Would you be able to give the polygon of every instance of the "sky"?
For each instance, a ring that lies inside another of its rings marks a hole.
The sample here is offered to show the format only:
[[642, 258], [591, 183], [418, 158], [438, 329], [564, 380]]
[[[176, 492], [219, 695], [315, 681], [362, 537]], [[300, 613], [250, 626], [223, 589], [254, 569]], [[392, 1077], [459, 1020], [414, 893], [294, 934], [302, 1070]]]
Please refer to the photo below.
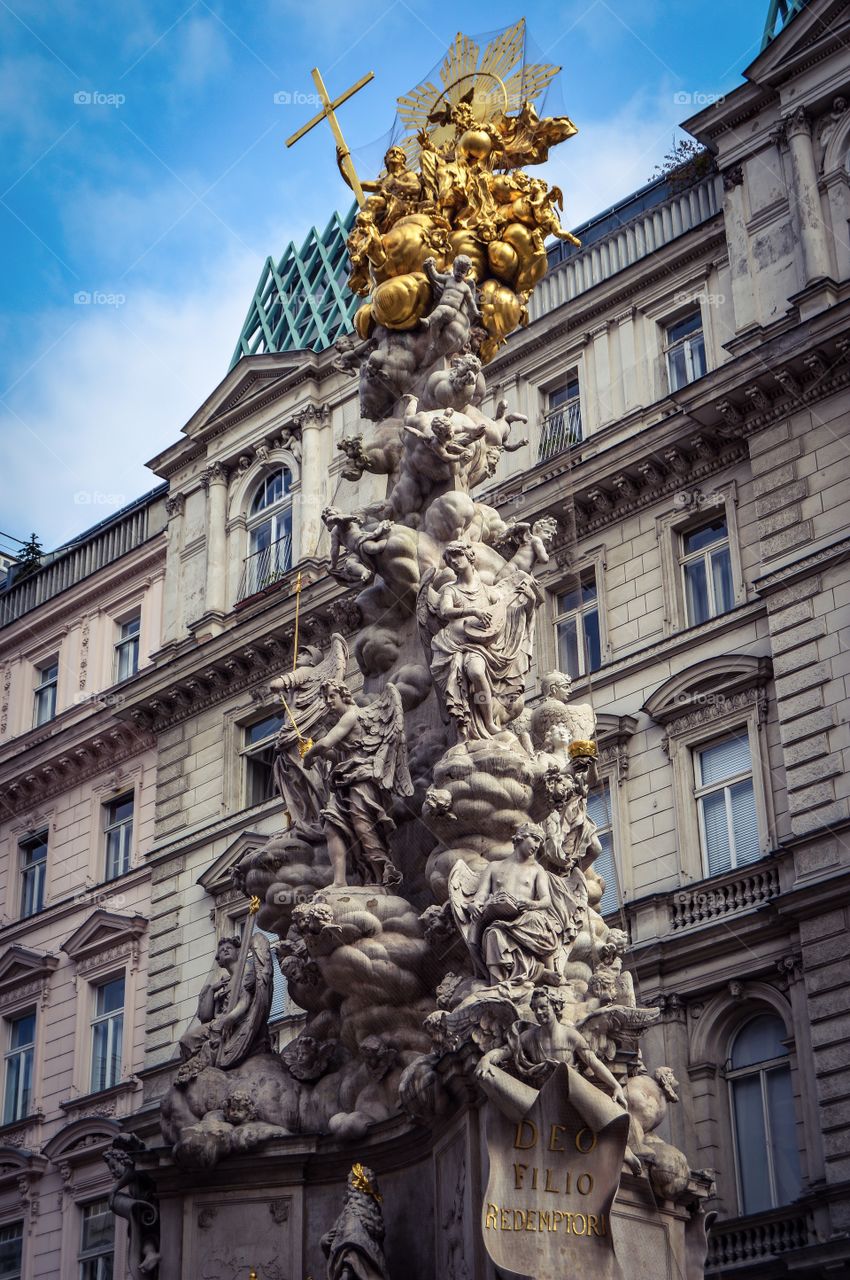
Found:
[[565, 190], [564, 224], [573, 227], [644, 184], [673, 144], [679, 122], [741, 83], [741, 72], [758, 54], [769, 0], [526, 0], [455, 0], [445, 7], [432, 0], [257, 0], [249, 7], [213, 0], [122, 0], [0, 0], [0, 243], [3, 247], [0, 320], [0, 416], [5, 462], [0, 473], [0, 532], [23, 539], [36, 531], [45, 549], [55, 548], [159, 483], [144, 463], [177, 438], [186, 421], [226, 374], [261, 268], [352, 199], [335, 170], [331, 133], [323, 124], [289, 151], [283, 141], [316, 112], [310, 70], [317, 63], [333, 96], [372, 69], [376, 78], [339, 110], [340, 123], [360, 166], [378, 158], [395, 117], [395, 100], [430, 73], [459, 29], [474, 37], [510, 25], [525, 13], [531, 44], [540, 59], [564, 67], [546, 105], [550, 113], [568, 113], [580, 128], [542, 171]]

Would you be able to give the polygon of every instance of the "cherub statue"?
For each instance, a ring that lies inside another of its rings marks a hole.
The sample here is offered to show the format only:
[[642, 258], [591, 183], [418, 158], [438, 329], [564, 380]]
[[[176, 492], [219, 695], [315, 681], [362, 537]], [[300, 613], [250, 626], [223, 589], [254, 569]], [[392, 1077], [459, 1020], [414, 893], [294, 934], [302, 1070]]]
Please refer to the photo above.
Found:
[[176, 1086], [188, 1086], [207, 1066], [227, 1070], [237, 1066], [255, 1053], [269, 1048], [268, 1021], [273, 991], [272, 959], [268, 940], [263, 934], [253, 933], [240, 940], [234, 937], [221, 938], [216, 949], [216, 963], [219, 971], [225, 970], [225, 977], [210, 976], [199, 994], [197, 1016], [199, 1025], [191, 1027], [179, 1040], [182, 1063], [175, 1077]]
[[307, 645], [299, 649], [293, 670], [269, 682], [269, 690], [281, 698], [286, 718], [278, 734], [275, 746], [274, 773], [275, 784], [290, 816], [291, 825], [306, 833], [317, 831], [325, 787], [321, 771], [304, 764], [302, 753], [325, 716], [325, 709], [318, 695], [322, 682], [331, 679], [340, 679], [344, 676], [349, 654], [347, 642], [341, 634], [333, 633], [326, 657], [318, 647]]
[[361, 365], [374, 350], [375, 343], [374, 339], [364, 342], [355, 334], [342, 334], [335, 342], [336, 357], [333, 362], [333, 367], [340, 372], [352, 377], [356, 377]]
[[508, 407], [506, 399], [500, 397], [497, 402], [494, 417], [488, 424], [485, 436], [486, 446], [485, 452], [486, 468], [485, 478], [492, 477], [504, 452], [513, 453], [528, 444], [528, 437], [524, 436], [515, 441], [508, 440], [514, 422], [527, 424], [527, 415], [517, 412], [507, 412]]
[[304, 755], [308, 765], [321, 758], [331, 761], [329, 780], [330, 797], [321, 814], [336, 888], [346, 886], [348, 865], [362, 883], [396, 886], [403, 877], [390, 858], [388, 839], [395, 826], [389, 812], [395, 796], [406, 797], [413, 794], [407, 754], [402, 703], [397, 687], [391, 684], [367, 707], [358, 707], [348, 686], [338, 680], [324, 682], [319, 691], [325, 706], [335, 719], [333, 727]]
[[423, 270], [431, 283], [438, 304], [432, 312], [421, 319], [421, 326], [428, 330], [431, 337], [431, 360], [437, 355], [460, 351], [468, 339], [471, 324], [482, 319], [476, 297], [475, 284], [468, 279], [472, 271], [471, 258], [461, 253], [454, 260], [449, 271], [444, 273], [437, 270], [435, 259], [427, 258], [423, 265]]
[[334, 507], [328, 506], [322, 512], [322, 520], [331, 534], [330, 559], [330, 574], [343, 583], [359, 585], [369, 582], [378, 570], [378, 558], [386, 546], [387, 537], [393, 525], [390, 520], [381, 521], [373, 529], [365, 530], [360, 516], [356, 514], [344, 514]]
[[544, 517], [532, 523], [513, 521], [507, 525], [497, 544], [498, 549], [504, 554], [513, 548], [513, 554], [508, 562], [508, 566], [499, 576], [503, 576], [515, 570], [530, 574], [538, 564], [547, 564], [549, 560], [549, 549], [557, 533], [558, 528], [557, 521], [552, 517]]
[[474, 456], [473, 443], [484, 435], [486, 424], [473, 424], [463, 415], [456, 415], [452, 408], [446, 408], [443, 413], [419, 414], [417, 397], [409, 393], [403, 397], [405, 408], [402, 429], [422, 441], [448, 469], [455, 487], [467, 491], [469, 466]]
[[383, 1249], [385, 1230], [381, 1205], [382, 1201], [376, 1177], [372, 1170], [356, 1162], [348, 1175], [346, 1197], [343, 1209], [331, 1228], [319, 1241], [327, 1261], [327, 1280], [390, 1280]]
[[448, 369], [442, 368], [437, 369], [429, 375], [425, 389], [425, 402], [438, 407], [462, 410], [472, 403], [479, 404], [485, 393], [484, 377], [481, 371], [481, 361], [476, 355], [468, 352], [453, 355]]
[[127, 1264], [132, 1280], [157, 1280], [160, 1258], [160, 1217], [155, 1185], [152, 1178], [146, 1172], [136, 1169], [136, 1157], [146, 1150], [144, 1143], [133, 1134], [119, 1134], [102, 1155], [115, 1181], [108, 1199], [108, 1207], [115, 1216], [125, 1219], [128, 1225], [128, 1251]]
[[542, 677], [541, 683], [542, 701], [532, 710], [532, 734], [536, 749], [541, 749], [548, 729], [556, 722], [568, 726], [572, 741], [581, 742], [594, 741], [596, 718], [591, 704], [571, 704], [572, 679], [565, 673], [555, 670]]

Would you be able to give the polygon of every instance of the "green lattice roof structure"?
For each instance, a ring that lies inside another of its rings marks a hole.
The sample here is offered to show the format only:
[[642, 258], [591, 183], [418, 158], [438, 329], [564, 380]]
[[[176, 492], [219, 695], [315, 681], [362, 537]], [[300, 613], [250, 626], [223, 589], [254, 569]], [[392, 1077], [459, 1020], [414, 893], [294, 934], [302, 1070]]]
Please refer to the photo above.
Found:
[[313, 349], [318, 352], [327, 348], [342, 334], [353, 331], [353, 316], [362, 301], [347, 288], [348, 267], [346, 241], [356, 213], [356, 203], [343, 218], [335, 212], [324, 231], [312, 228], [299, 250], [292, 241], [276, 264], [271, 257], [266, 260], [231, 362], [230, 369], [245, 355]]
[[761, 47], [763, 51], [770, 42], [807, 4], [809, 0], [770, 0], [767, 18]]

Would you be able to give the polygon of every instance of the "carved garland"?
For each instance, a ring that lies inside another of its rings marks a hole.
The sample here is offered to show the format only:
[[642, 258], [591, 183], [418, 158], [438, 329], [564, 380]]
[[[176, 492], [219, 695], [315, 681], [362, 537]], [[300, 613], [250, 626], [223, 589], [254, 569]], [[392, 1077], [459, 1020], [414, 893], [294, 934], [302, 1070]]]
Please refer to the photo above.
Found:
[[668, 722], [662, 744], [664, 750], [669, 757], [671, 749], [671, 739], [702, 725], [709, 724], [726, 718], [731, 714], [754, 707], [757, 709], [758, 723], [762, 723], [766, 714], [768, 698], [764, 687], [743, 690], [719, 700], [705, 703]]

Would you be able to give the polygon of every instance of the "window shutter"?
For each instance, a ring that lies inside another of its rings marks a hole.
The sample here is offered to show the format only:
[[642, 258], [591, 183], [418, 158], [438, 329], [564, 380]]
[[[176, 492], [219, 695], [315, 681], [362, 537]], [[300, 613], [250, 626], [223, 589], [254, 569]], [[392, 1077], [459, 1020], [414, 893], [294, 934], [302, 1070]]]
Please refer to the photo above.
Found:
[[729, 789], [730, 793], [736, 860], [738, 867], [761, 859], [761, 851], [753, 785], [750, 778], [734, 785]]
[[701, 785], [710, 785], [751, 769], [752, 763], [748, 736], [744, 733], [704, 748], [699, 752], [701, 780]]
[[724, 791], [720, 790], [702, 798], [700, 802], [702, 808], [706, 847], [705, 851], [709, 877], [722, 874], [731, 868], [731, 854]]

